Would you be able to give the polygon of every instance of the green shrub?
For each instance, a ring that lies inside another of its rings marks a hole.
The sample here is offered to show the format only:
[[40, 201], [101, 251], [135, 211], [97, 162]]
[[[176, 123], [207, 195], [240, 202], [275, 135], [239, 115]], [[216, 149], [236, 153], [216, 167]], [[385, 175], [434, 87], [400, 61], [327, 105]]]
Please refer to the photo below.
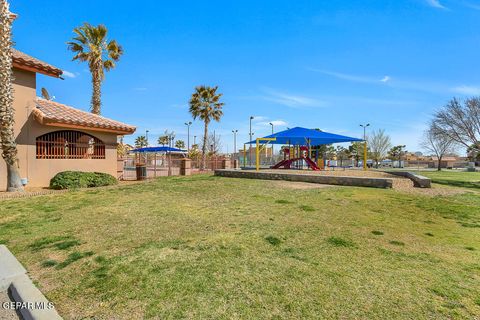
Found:
[[67, 189], [84, 188], [104, 186], [113, 185], [118, 183], [117, 179], [111, 175], [105, 173], [93, 172], [67, 171], [65, 171], [57, 174], [51, 179], [50, 184], [50, 189]]

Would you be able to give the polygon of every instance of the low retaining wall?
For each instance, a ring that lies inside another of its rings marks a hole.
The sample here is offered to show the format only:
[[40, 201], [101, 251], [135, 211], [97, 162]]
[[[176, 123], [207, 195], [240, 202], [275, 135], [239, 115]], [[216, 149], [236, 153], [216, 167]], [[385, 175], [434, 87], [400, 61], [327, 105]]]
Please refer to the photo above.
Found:
[[290, 173], [253, 171], [237, 170], [226, 170], [215, 170], [215, 176], [239, 178], [259, 179], [268, 180], [279, 180], [303, 182], [322, 184], [349, 186], [371, 187], [378, 188], [392, 188], [393, 183], [392, 179], [384, 178], [357, 177], [339, 176], [331, 176], [308, 174], [302, 174]]
[[383, 171], [385, 172], [393, 175], [400, 176], [408, 178], [413, 181], [414, 185], [414, 187], [423, 188], [431, 188], [431, 179], [428, 178], [414, 173], [413, 172], [403, 171]]

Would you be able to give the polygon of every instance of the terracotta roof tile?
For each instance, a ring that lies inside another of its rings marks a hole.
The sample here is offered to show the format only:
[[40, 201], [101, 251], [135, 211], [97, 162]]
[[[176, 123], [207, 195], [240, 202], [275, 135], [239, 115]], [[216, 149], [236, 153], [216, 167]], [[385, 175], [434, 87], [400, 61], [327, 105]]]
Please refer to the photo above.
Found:
[[56, 77], [60, 77], [62, 75], [63, 71], [47, 63], [33, 57], [17, 50], [12, 47], [12, 61], [15, 67], [22, 69], [26, 68], [33, 69], [32, 71], [34, 71], [48, 75]]
[[83, 127], [90, 130], [112, 132], [120, 134], [132, 134], [136, 129], [135, 127], [113, 120], [68, 106], [52, 101], [39, 98], [35, 99], [36, 106], [33, 110], [33, 113], [37, 121], [45, 125], [59, 126], [76, 127]]

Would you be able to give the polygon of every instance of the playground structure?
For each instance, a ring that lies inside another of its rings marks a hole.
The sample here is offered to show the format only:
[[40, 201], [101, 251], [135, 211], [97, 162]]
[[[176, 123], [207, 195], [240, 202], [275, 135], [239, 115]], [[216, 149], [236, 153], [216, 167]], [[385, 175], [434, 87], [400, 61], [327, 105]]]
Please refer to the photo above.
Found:
[[[258, 138], [245, 144], [244, 147], [244, 152], [246, 152], [246, 144], [255, 144], [256, 157], [255, 166], [256, 170], [260, 171], [260, 152], [269, 144], [279, 144], [284, 146], [282, 150], [284, 159], [270, 167], [273, 169], [302, 169], [306, 167], [314, 171], [322, 170], [325, 168], [324, 157], [319, 151], [321, 146], [335, 143], [348, 142], [358, 142], [364, 140], [351, 137], [325, 132], [319, 130], [296, 127], [294, 128], [279, 132], [262, 138]], [[244, 157], [244, 167], [246, 167], [246, 157]], [[313, 153], [314, 160], [311, 158]]]
[[[282, 168], [287, 169], [297, 168], [298, 169], [303, 168], [303, 162], [314, 171], [321, 170], [321, 165], [317, 164], [317, 161], [312, 161], [310, 154], [310, 148], [307, 146], [296, 146], [298, 147], [291, 148], [287, 147], [282, 149], [284, 155], [284, 159], [273, 166], [272, 165], [272, 169], [278, 169]], [[318, 159], [318, 151], [317, 155], [316, 159]]]

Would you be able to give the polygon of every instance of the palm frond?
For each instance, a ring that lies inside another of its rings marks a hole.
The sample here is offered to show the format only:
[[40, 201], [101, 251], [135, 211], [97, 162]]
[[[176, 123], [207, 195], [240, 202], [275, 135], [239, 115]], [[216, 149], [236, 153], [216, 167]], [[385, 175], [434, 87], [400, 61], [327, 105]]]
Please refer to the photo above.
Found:
[[106, 71], [109, 71], [115, 67], [115, 65], [114, 61], [110, 60], [107, 60], [103, 62], [103, 66]]

